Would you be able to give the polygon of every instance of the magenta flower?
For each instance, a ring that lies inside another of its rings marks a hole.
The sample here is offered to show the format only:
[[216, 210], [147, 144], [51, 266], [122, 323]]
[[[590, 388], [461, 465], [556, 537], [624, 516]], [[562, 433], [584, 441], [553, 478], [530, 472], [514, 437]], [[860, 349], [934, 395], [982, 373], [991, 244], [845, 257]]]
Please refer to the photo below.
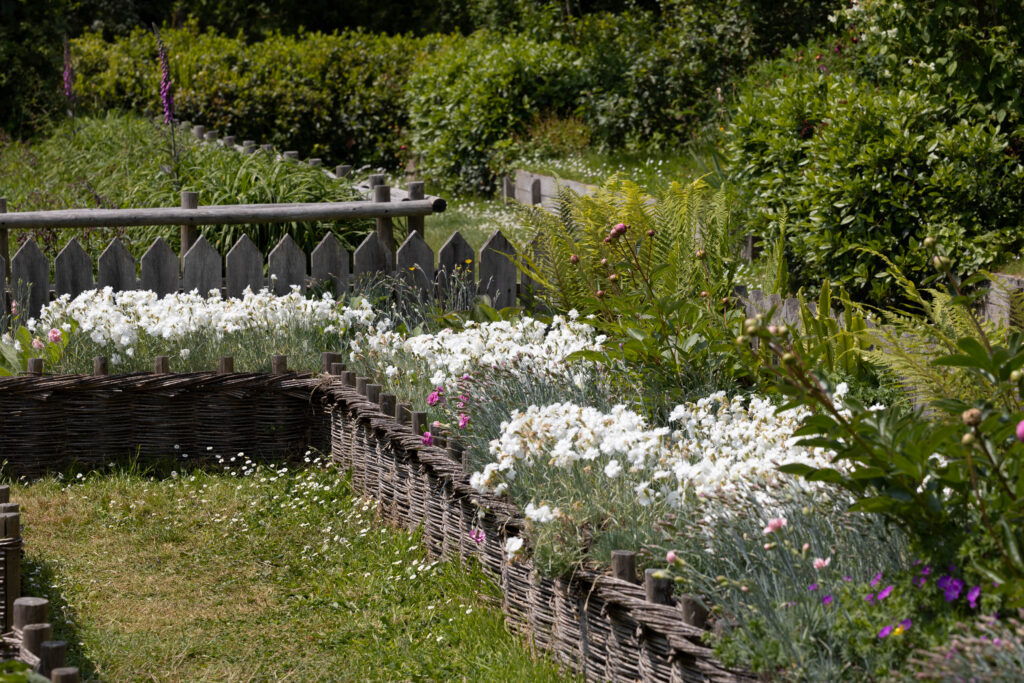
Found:
[[832, 595], [828, 594], [822, 597], [822, 604], [827, 606], [831, 604], [832, 603], [834, 599]]
[[882, 574], [883, 573], [879, 572], [873, 578], [870, 582], [871, 587], [877, 586], [880, 582], [882, 578]]
[[434, 443], [434, 438], [431, 433], [428, 431], [423, 433], [421, 440], [424, 446], [432, 446]]
[[160, 95], [164, 113], [164, 124], [172, 124], [174, 120], [174, 104], [167, 49], [157, 32], [156, 37], [161, 70]]
[[50, 342], [55, 344], [60, 342], [62, 338], [62, 334], [60, 330], [56, 328], [52, 328], [48, 334], [48, 338]]
[[878, 593], [877, 598], [880, 601], [886, 599], [892, 592], [894, 588], [894, 585], [890, 585]]
[[813, 583], [808, 586], [808, 590], [812, 592], [818, 589], [819, 587], [818, 583]]
[[44, 344], [41, 339], [36, 336], [31, 343], [32, 348], [36, 350], [41, 350], [44, 348]]
[[912, 625], [912, 620], [908, 618], [900, 622], [900, 626], [905, 630], [909, 629]]
[[948, 575], [944, 575], [938, 579], [937, 584], [938, 588], [943, 591], [946, 602], [953, 602], [959, 597], [965, 583], [961, 580]]
[[874, 593], [870, 593], [865, 596], [864, 600], [870, 604], [874, 602], [875, 597]]
[[64, 93], [70, 105], [74, 103], [75, 97], [73, 89], [74, 78], [75, 76], [71, 58], [70, 45], [65, 38], [64, 47], [64, 53], [63, 57], [64, 61], [63, 81], [64, 87]]
[[883, 639], [889, 636], [894, 630], [894, 626], [890, 624], [882, 628], [878, 634], [878, 638]]
[[470, 417], [462, 412], [459, 417], [458, 424], [459, 429], [465, 429], [468, 424]]
[[1024, 442], [1024, 419], [1017, 424], [1016, 430], [1016, 437], [1018, 441]]
[[438, 387], [428, 396], [427, 403], [431, 406], [435, 406], [443, 400], [443, 387]]
[[486, 539], [485, 532], [481, 529], [474, 529], [469, 532], [469, 538], [479, 545]]
[[967, 595], [967, 599], [969, 604], [972, 609], [977, 609], [977, 601], [980, 595], [981, 591], [980, 585], [975, 585], [968, 591]]

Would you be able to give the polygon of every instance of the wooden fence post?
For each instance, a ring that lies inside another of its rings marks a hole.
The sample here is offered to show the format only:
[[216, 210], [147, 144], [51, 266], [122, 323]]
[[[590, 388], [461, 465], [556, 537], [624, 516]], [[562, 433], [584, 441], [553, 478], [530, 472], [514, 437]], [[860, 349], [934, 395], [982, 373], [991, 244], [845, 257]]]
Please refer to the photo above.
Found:
[[356, 378], [355, 387], [356, 391], [360, 394], [366, 396], [366, 388], [370, 381], [368, 377], [363, 377], [361, 376]]
[[38, 657], [40, 654], [43, 642], [50, 640], [52, 635], [52, 627], [50, 623], [35, 623], [25, 625], [22, 629], [21, 653], [23, 658], [25, 653], [30, 653]]
[[380, 408], [383, 413], [392, 417], [396, 416], [397, 398], [395, 394], [383, 393], [380, 396]]
[[43, 359], [39, 358], [28, 358], [27, 369], [26, 374], [30, 376], [41, 376], [43, 369]]
[[[180, 229], [180, 254], [182, 269], [184, 268], [184, 258], [189, 249], [196, 240], [198, 234], [198, 230], [196, 226], [191, 226], [183, 225]], [[198, 192], [182, 191], [180, 196], [181, 200], [181, 208], [188, 209], [198, 209]]]
[[93, 374], [97, 376], [105, 376], [109, 375], [109, 370], [108, 359], [103, 356], [94, 356], [94, 366]]
[[332, 364], [340, 363], [342, 359], [342, 354], [335, 352], [322, 352], [321, 356], [322, 358], [322, 373], [330, 373]]
[[367, 400], [372, 403], [379, 404], [382, 386], [378, 384], [367, 384], [365, 388]]
[[[425, 196], [425, 183], [422, 181], [412, 181], [408, 183], [408, 200], [422, 200]], [[418, 233], [421, 237], [425, 238], [424, 216], [408, 217], [408, 226], [410, 234], [414, 232]]]
[[413, 411], [411, 414], [412, 429], [415, 435], [420, 436], [426, 431], [427, 421], [427, 416], [426, 412], [420, 411]]
[[337, 165], [335, 171], [335, 175], [337, 179], [340, 179], [346, 177], [351, 173], [352, 169], [352, 165]]
[[345, 386], [352, 387], [354, 388], [356, 384], [356, 373], [350, 370], [346, 370], [342, 372], [341, 377], [342, 381]]
[[218, 370], [219, 374], [230, 374], [234, 372], [233, 357], [231, 356], [223, 356], [219, 358], [219, 366]]
[[330, 369], [330, 374], [336, 376], [340, 377], [346, 370], [346, 365], [342, 363], [332, 363]]
[[401, 424], [410, 424], [412, 411], [411, 410], [411, 405], [407, 403], [399, 403], [396, 409], [396, 420]]
[[318, 158], [307, 158], [307, 164], [312, 167], [320, 167], [322, 164], [322, 159]]
[[197, 138], [201, 140], [204, 136], [205, 132], [205, 127], [201, 125], [195, 125], [192, 129], [192, 134]]
[[[395, 267], [395, 255], [396, 249], [393, 234], [393, 226], [392, 219], [387, 217], [376, 218], [376, 230], [379, 242], [385, 253], [387, 266], [387, 272], [393, 272]], [[390, 187], [386, 185], [377, 185], [373, 189], [375, 203], [390, 203]]]
[[293, 161], [297, 161], [299, 156], [297, 151], [294, 150], [284, 151], [282, 156], [286, 160]]
[[232, 135], [225, 135], [222, 140], [225, 147], [234, 147], [236, 140], [236, 136]]
[[39, 672], [44, 677], [49, 678], [52, 671], [56, 669], [61, 668], [66, 664], [67, 652], [67, 645], [66, 641], [47, 640], [42, 643], [40, 647], [39, 657], [40, 659]]
[[271, 374], [276, 375], [284, 374], [288, 372], [287, 367], [287, 355], [271, 355]]
[[46, 598], [32, 597], [20, 597], [13, 601], [13, 607], [11, 625], [13, 628], [21, 630], [27, 625], [35, 623], [46, 623], [48, 619], [49, 602]]
[[636, 553], [631, 551], [615, 550], [611, 554], [613, 574], [616, 578], [633, 584], [637, 584], [636, 571]]
[[58, 667], [60, 668], [53, 669], [50, 674], [51, 678], [51, 683], [79, 683], [80, 679], [79, 669], [76, 667]]
[[[0, 264], [4, 270], [1, 280], [10, 278], [9, 229], [4, 227], [0, 229], [0, 260], [3, 260]], [[7, 199], [0, 196], [0, 214], [7, 213]], [[0, 286], [0, 295], [3, 295], [3, 288]]]
[[[3, 582], [5, 590], [3, 627], [5, 632], [15, 627], [19, 612], [24, 616], [37, 617], [44, 622], [47, 618], [48, 602], [39, 598], [21, 598], [21, 560], [22, 552], [20, 548], [10, 548], [5, 550]], [[5, 539], [20, 539], [20, 512], [0, 513], [0, 531]]]
[[658, 578], [654, 575], [664, 570], [652, 569], [645, 570], [645, 594], [647, 601], [657, 604], [668, 605], [672, 604], [671, 596], [672, 592], [673, 584], [671, 577]]
[[169, 374], [169, 356], [156, 356], [154, 359], [154, 367], [153, 374]]

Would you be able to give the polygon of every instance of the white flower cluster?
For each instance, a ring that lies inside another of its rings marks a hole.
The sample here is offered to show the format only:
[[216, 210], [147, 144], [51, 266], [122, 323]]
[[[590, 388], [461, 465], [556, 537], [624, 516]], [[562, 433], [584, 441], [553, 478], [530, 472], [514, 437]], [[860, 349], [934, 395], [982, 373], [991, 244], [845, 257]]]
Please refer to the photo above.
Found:
[[[556, 404], [514, 412], [510, 419], [502, 424], [502, 434], [489, 445], [495, 460], [471, 476], [471, 484], [478, 489], [502, 493], [516, 477], [517, 471], [539, 467], [567, 468], [585, 461], [589, 471], [602, 471], [608, 479], [626, 478], [642, 506], [660, 499], [670, 505], [680, 505], [686, 493], [708, 498], [727, 497], [752, 490], [764, 503], [771, 503], [773, 490], [792, 478], [777, 471], [782, 464], [803, 463], [816, 467], [833, 466], [830, 450], [796, 447], [793, 434], [807, 413], [799, 410], [778, 414], [774, 405], [760, 397], [728, 399], [722, 391], [696, 402], [676, 407], [669, 418], [682, 426], [675, 430], [648, 427], [643, 417], [619, 404], [608, 413], [570, 403]], [[533, 521], [549, 521], [547, 514], [538, 514], [539, 506], [529, 503]], [[845, 386], [836, 393], [839, 399]]]
[[368, 327], [377, 320], [373, 308], [364, 301], [342, 307], [328, 293], [319, 299], [307, 299], [295, 287], [288, 295], [276, 296], [265, 289], [255, 294], [247, 288], [241, 299], [224, 299], [214, 290], [205, 298], [196, 292], [161, 296], [146, 290], [115, 292], [108, 287], [101, 290], [89, 290], [72, 299], [66, 294], [44, 307], [36, 324], [46, 328], [57, 327], [70, 321], [77, 323], [79, 332], [86, 334], [97, 344], [112, 344], [119, 350], [127, 351], [135, 345], [141, 333], [167, 340], [176, 340], [198, 331], [212, 331], [219, 340], [229, 333], [256, 330], [270, 330], [293, 324], [309, 325], [327, 332], [342, 332], [352, 327]]
[[607, 337], [595, 334], [590, 326], [576, 322], [572, 311], [569, 319], [556, 315], [550, 325], [529, 317], [514, 320], [482, 323], [470, 322], [462, 330], [444, 329], [437, 333], [410, 336], [387, 330], [368, 331], [357, 335], [350, 346], [353, 357], [371, 358], [384, 369], [388, 377], [394, 376], [399, 371], [394, 366], [403, 358], [413, 358], [420, 364], [434, 386], [454, 388], [459, 378], [483, 368], [499, 368], [526, 375], [563, 377], [572, 372], [565, 360], [572, 353], [583, 350], [599, 350]]

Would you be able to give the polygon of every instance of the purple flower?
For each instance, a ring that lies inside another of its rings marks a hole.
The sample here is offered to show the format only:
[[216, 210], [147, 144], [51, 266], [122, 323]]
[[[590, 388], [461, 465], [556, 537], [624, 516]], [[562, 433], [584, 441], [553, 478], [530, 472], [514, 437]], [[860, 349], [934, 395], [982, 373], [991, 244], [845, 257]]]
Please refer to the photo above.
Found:
[[427, 402], [429, 406], [435, 406], [443, 400], [443, 394], [444, 392], [443, 387], [437, 387], [428, 397]]
[[909, 629], [912, 625], [912, 620], [908, 618], [900, 622], [900, 626], [905, 630]]
[[922, 576], [927, 576], [931, 574], [932, 568], [928, 565], [926, 565], [921, 571]]
[[485, 540], [485, 532], [481, 529], [474, 529], [469, 532], [469, 538], [479, 545]]
[[470, 417], [463, 413], [459, 415], [458, 426], [461, 429], [465, 429], [468, 424]]
[[832, 603], [834, 599], [832, 595], [828, 594], [822, 597], [822, 604], [827, 606], [831, 604]]
[[886, 599], [892, 592], [894, 588], [894, 585], [890, 585], [878, 593], [877, 598], [880, 601]]
[[864, 598], [866, 602], [871, 603], [874, 601], [875, 597], [874, 593], [869, 593]]
[[424, 446], [432, 446], [434, 443], [434, 438], [430, 432], [428, 431], [423, 433], [421, 440]]
[[164, 112], [164, 123], [171, 124], [174, 120], [174, 104], [167, 49], [157, 31], [156, 38], [161, 69], [160, 94]]
[[870, 582], [870, 585], [873, 587], [878, 585], [882, 578], [882, 572], [878, 572]]
[[852, 581], [852, 577], [850, 576], [843, 576], [843, 580], [844, 582], [848, 582]]
[[962, 580], [953, 577], [949, 575], [944, 575], [938, 579], [937, 584], [938, 588], [943, 591], [946, 602], [952, 602], [959, 598], [961, 592], [965, 584]]
[[878, 634], [878, 638], [883, 639], [890, 635], [894, 629], [894, 626], [890, 624], [886, 626], [881, 629]]
[[63, 75], [64, 93], [70, 104], [73, 103], [75, 99], [73, 88], [74, 76], [75, 76], [73, 66], [71, 60], [70, 44], [65, 37], [63, 58], [64, 60], [64, 68]]
[[1024, 442], [1024, 419], [1017, 424], [1016, 430], [1016, 436], [1018, 441]]
[[977, 606], [977, 601], [980, 595], [981, 591], [980, 585], [975, 585], [968, 591], [967, 595], [967, 599], [971, 608], [976, 610]]
[[812, 592], [818, 589], [819, 586], [818, 583], [813, 583], [808, 586], [808, 590]]

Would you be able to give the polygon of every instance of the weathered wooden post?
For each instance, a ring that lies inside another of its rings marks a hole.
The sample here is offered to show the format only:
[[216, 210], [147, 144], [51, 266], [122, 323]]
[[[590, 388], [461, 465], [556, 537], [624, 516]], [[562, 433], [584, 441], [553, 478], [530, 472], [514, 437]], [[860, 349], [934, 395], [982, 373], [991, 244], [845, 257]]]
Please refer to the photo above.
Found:
[[[37, 604], [38, 598], [21, 598], [21, 565], [20, 530], [20, 514], [15, 512], [0, 513], [0, 531], [5, 540], [12, 544], [2, 550], [5, 556], [3, 580], [5, 591], [3, 628], [5, 632], [10, 630], [14, 625], [20, 610], [22, 614], [34, 617], [41, 615]], [[48, 603], [44, 599], [40, 621], [46, 621]], [[26, 601], [20, 608], [19, 601]]]
[[367, 384], [365, 388], [366, 396], [367, 400], [376, 404], [380, 402], [380, 398], [382, 386], [378, 384]]
[[251, 140], [245, 140], [242, 144], [242, 150], [243, 154], [248, 155], [252, 155], [255, 151], [257, 146], [255, 141]]
[[322, 352], [322, 373], [330, 373], [332, 364], [341, 363], [342, 359], [342, 354], [335, 352]]
[[[376, 229], [378, 240], [385, 253], [387, 264], [387, 272], [390, 273], [394, 271], [395, 267], [395, 257], [396, 247], [393, 235], [393, 226], [392, 219], [388, 217], [376, 218]], [[390, 203], [390, 187], [384, 184], [373, 187], [374, 199], [374, 203]]]
[[79, 683], [80, 679], [79, 669], [76, 667], [59, 667], [51, 671], [50, 676], [51, 683]]
[[29, 358], [27, 365], [27, 370], [26, 374], [30, 376], [41, 376], [43, 369], [43, 359], [39, 358]]
[[611, 552], [612, 568], [614, 577], [633, 584], [637, 584], [636, 569], [636, 553], [631, 551], [616, 550]]
[[356, 378], [355, 388], [358, 393], [365, 396], [366, 394], [366, 388], [370, 381], [368, 377], [361, 376]]
[[356, 387], [356, 372], [347, 370], [342, 372], [341, 377], [343, 384], [348, 387]]
[[278, 375], [288, 373], [287, 366], [287, 355], [271, 355], [271, 375]]
[[169, 356], [156, 356], [154, 359], [154, 367], [153, 374], [169, 374]]
[[335, 171], [335, 175], [337, 179], [340, 179], [346, 177], [351, 173], [352, 169], [352, 165], [337, 165]]
[[284, 151], [282, 155], [285, 160], [293, 161], [297, 161], [299, 157], [298, 151], [293, 150]]
[[664, 570], [652, 569], [645, 570], [645, 594], [647, 601], [657, 604], [668, 605], [672, 604], [671, 598], [673, 586], [673, 582], [671, 576], [657, 577], [656, 575]]
[[[9, 280], [11, 275], [10, 268], [9, 237], [9, 229], [3, 226], [0, 230], [0, 257], [3, 261], [4, 273], [4, 279]], [[7, 213], [7, 199], [0, 196], [0, 214]], [[5, 294], [0, 290], [0, 298]], [[0, 304], [4, 303], [0, 300]]]
[[307, 164], [312, 167], [320, 167], [322, 164], [322, 158], [307, 158]]
[[32, 597], [21, 597], [13, 601], [13, 617], [11, 621], [11, 625], [14, 629], [23, 630], [27, 625], [37, 623], [47, 623], [48, 617], [49, 602], [46, 598]]
[[[421, 200], [425, 198], [425, 183], [422, 181], [412, 181], [408, 183], [408, 200]], [[417, 232], [421, 237], [425, 238], [424, 216], [409, 216], [408, 223], [409, 232]]]
[[[183, 225], [180, 229], [180, 259], [182, 266], [184, 270], [184, 258], [186, 253], [198, 237], [198, 228], [195, 226]], [[181, 191], [181, 208], [186, 209], [198, 209], [198, 192], [186, 191]]]
[[273, 144], [264, 144], [260, 145], [261, 150], [265, 152], [273, 152], [274, 148]]
[[21, 657], [24, 659], [26, 652], [39, 658], [43, 642], [50, 640], [52, 636], [52, 627], [50, 623], [34, 623], [27, 624], [22, 628]]
[[66, 664], [67, 654], [67, 641], [48, 640], [41, 643], [39, 655], [40, 660], [39, 669], [39, 673], [44, 677], [49, 678], [53, 670], [61, 668]]
[[230, 374], [234, 372], [233, 356], [223, 356], [219, 358], [218, 374]]
[[336, 362], [331, 364], [330, 371], [331, 375], [340, 377], [346, 370], [346, 364]]
[[421, 435], [426, 431], [427, 421], [427, 416], [426, 412], [420, 411], [412, 411], [411, 416], [412, 430], [417, 436]]
[[397, 401], [396, 395], [387, 393], [382, 393], [380, 396], [380, 409], [382, 413], [393, 417], [396, 415]]
[[412, 412], [411, 409], [411, 405], [407, 403], [400, 403], [396, 409], [396, 420], [401, 424], [410, 424]]
[[192, 134], [197, 138], [201, 140], [203, 139], [205, 132], [205, 127], [201, 125], [195, 125], [192, 129]]
[[108, 359], [103, 356], [94, 356], [93, 374], [97, 376], [105, 376], [109, 375]]
[[232, 135], [228, 135], [223, 137], [223, 143], [225, 147], [234, 147], [236, 140], [236, 136]]

